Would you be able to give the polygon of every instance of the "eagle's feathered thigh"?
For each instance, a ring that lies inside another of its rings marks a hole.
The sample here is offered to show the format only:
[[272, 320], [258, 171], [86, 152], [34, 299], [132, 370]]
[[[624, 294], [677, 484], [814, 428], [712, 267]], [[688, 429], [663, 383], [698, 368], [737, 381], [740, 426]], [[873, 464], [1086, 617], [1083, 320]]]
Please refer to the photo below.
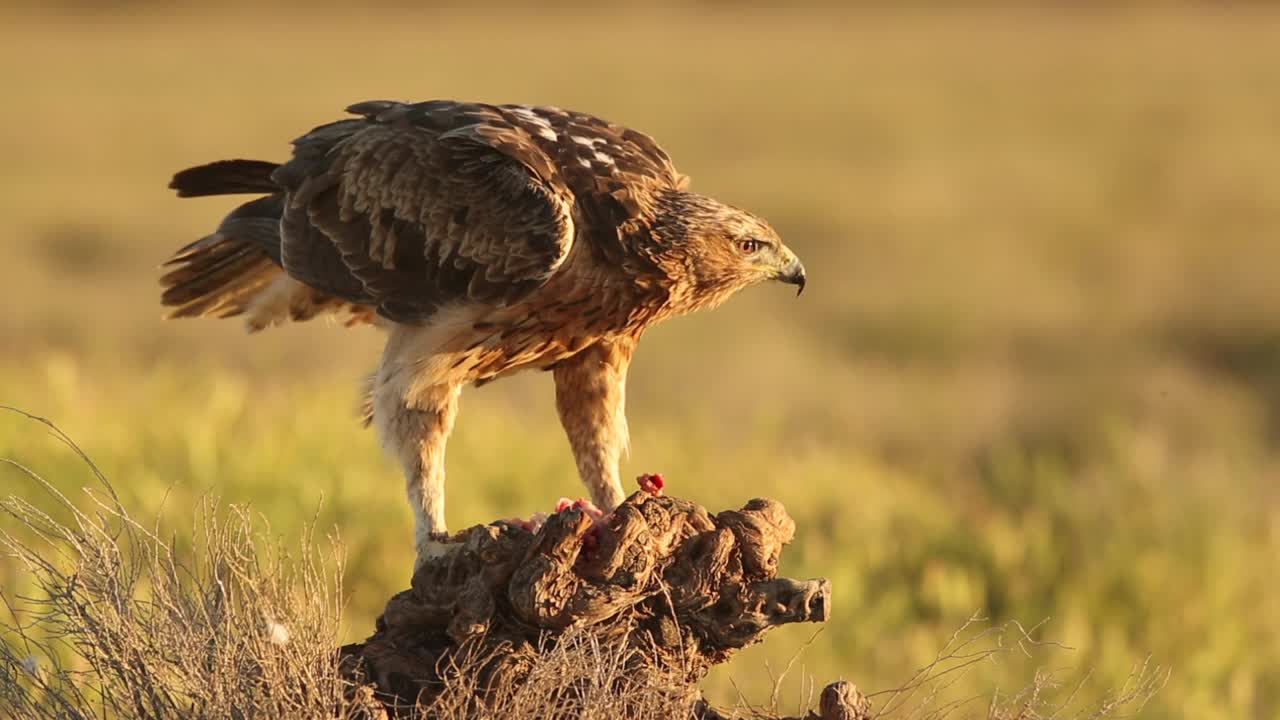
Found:
[[427, 552], [431, 535], [444, 531], [444, 450], [457, 412], [460, 389], [527, 368], [553, 369], [557, 406], [581, 476], [596, 504], [609, 511], [624, 499], [617, 467], [626, 446], [625, 379], [632, 353], [645, 328], [664, 318], [718, 305], [739, 289], [769, 278], [804, 286], [804, 268], [763, 219], [688, 190], [686, 179], [651, 137], [592, 116], [554, 108], [438, 101], [410, 104], [375, 100], [348, 108], [357, 117], [322, 125], [294, 141], [293, 157], [284, 164], [242, 160], [223, 161], [180, 171], [171, 182], [181, 196], [259, 193], [264, 195], [233, 210], [214, 233], [182, 249], [169, 260], [162, 299], [175, 316], [245, 316], [251, 331], [328, 312], [343, 313], [349, 324], [371, 323], [389, 330], [386, 348], [369, 390], [371, 420], [404, 468], [417, 521], [418, 554]]

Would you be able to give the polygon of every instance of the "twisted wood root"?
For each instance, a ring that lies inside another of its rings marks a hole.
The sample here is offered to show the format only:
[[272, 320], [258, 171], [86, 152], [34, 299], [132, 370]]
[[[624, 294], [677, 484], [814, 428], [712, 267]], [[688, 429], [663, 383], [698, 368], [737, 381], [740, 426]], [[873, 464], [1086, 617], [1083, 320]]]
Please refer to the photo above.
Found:
[[[536, 660], [567, 633], [586, 630], [629, 649], [628, 664], [677, 669], [696, 701], [696, 684], [711, 667], [761, 639], [769, 629], [786, 623], [826, 621], [830, 610], [831, 586], [826, 579], [798, 580], [777, 576], [779, 554], [794, 535], [795, 525], [780, 503], [754, 498], [742, 508], [712, 515], [693, 502], [653, 492], [636, 492], [599, 524], [573, 506], [551, 516], [536, 532], [508, 522], [472, 527], [451, 537], [447, 551], [419, 566], [408, 589], [391, 598], [371, 638], [341, 649], [342, 667], [350, 679], [378, 698], [387, 713], [431, 701], [461, 657], [485, 659], [474, 682], [479, 696], [499, 683], [519, 682]], [[838, 713], [858, 700], [836, 684], [823, 693], [820, 719], [847, 720], [860, 716]]]

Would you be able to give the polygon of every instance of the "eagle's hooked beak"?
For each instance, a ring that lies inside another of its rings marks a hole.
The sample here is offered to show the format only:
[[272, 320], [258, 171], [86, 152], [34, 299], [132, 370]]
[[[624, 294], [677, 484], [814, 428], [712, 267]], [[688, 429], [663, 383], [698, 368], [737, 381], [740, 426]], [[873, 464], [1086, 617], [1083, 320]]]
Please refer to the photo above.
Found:
[[779, 281], [797, 286], [797, 297], [801, 294], [805, 288], [806, 280], [805, 268], [796, 256], [792, 255], [789, 261], [783, 268], [776, 277]]

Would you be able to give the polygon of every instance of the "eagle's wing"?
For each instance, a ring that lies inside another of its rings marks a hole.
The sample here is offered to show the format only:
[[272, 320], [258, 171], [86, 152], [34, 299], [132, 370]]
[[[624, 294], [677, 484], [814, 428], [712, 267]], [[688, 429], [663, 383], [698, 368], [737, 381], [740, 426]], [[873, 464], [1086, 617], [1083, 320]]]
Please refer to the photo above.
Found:
[[274, 172], [272, 179], [286, 190], [280, 261], [289, 275], [313, 287], [354, 302], [375, 305], [380, 313], [399, 322], [429, 317], [439, 306], [456, 301], [511, 303], [541, 285], [563, 263], [574, 241], [573, 195], [556, 163], [525, 129], [510, 122], [493, 106], [438, 101], [411, 105], [377, 101], [355, 105], [349, 110], [366, 117], [324, 125], [296, 140], [294, 157]]
[[549, 156], [574, 197], [580, 239], [585, 239], [602, 260], [625, 271], [628, 265], [643, 261], [645, 233], [636, 233], [636, 220], [652, 214], [654, 198], [662, 191], [687, 189], [689, 178], [677, 171], [669, 155], [649, 135], [586, 113], [545, 106], [502, 105], [495, 108], [509, 122], [525, 130], [535, 143]]

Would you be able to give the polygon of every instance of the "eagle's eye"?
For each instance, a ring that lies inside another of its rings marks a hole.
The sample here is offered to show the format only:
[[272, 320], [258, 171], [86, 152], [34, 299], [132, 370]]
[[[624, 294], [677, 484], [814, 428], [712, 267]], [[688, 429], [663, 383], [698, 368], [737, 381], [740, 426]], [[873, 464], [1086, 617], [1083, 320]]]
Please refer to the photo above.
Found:
[[763, 244], [759, 241], [754, 239], [746, 239], [739, 242], [739, 248], [742, 253], [748, 255], [752, 254], [758, 251]]

